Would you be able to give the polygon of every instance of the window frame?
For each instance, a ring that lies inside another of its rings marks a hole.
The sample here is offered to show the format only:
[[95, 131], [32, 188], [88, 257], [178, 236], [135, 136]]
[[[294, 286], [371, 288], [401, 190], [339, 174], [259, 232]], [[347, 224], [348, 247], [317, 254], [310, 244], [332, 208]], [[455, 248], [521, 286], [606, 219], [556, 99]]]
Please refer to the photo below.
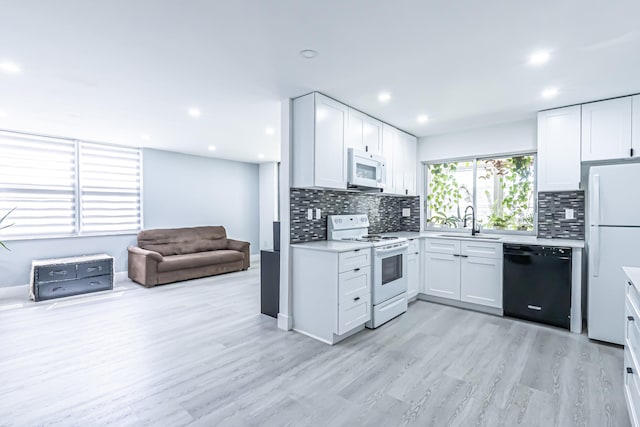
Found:
[[[30, 132], [22, 132], [4, 129], [0, 129], [0, 133], [16, 134], [22, 136], [38, 138], [49, 138], [72, 142], [74, 146], [75, 164], [75, 179], [74, 196], [76, 201], [75, 208], [76, 221], [73, 234], [53, 234], [44, 236], [38, 235], [30, 235], [2, 236], [2, 241], [27, 241], [57, 239], [91, 237], [137, 235], [137, 233], [144, 229], [144, 185], [143, 181], [144, 171], [144, 151], [141, 147], [118, 144], [107, 143], [90, 140], [55, 136]], [[80, 143], [87, 143], [113, 147], [118, 147], [138, 150], [139, 154], [139, 177], [140, 187], [139, 191], [140, 207], [140, 227], [137, 231], [89, 232], [83, 232], [81, 222], [82, 203], [80, 199], [81, 195], [80, 179], [80, 167], [79, 162], [80, 158], [79, 147]], [[6, 221], [11, 222], [11, 216], [9, 216]]]
[[537, 152], [533, 151], [521, 151], [519, 152], [513, 152], [471, 157], [462, 157], [424, 161], [422, 162], [423, 180], [422, 180], [424, 187], [421, 195], [423, 199], [422, 207], [423, 211], [423, 223], [425, 231], [439, 231], [446, 230], [447, 233], [454, 233], [467, 234], [470, 230], [467, 228], [459, 228], [435, 226], [428, 223], [428, 205], [427, 198], [429, 187], [429, 176], [428, 167], [431, 165], [456, 162], [471, 162], [473, 166], [473, 179], [474, 185], [472, 199], [474, 212], [477, 212], [477, 193], [476, 189], [477, 173], [477, 163], [482, 160], [523, 156], [533, 156], [534, 177], [533, 184], [533, 230], [529, 231], [519, 230], [510, 230], [482, 228], [480, 233], [485, 234], [518, 235], [529, 235], [536, 236], [538, 229], [538, 168], [538, 159]]

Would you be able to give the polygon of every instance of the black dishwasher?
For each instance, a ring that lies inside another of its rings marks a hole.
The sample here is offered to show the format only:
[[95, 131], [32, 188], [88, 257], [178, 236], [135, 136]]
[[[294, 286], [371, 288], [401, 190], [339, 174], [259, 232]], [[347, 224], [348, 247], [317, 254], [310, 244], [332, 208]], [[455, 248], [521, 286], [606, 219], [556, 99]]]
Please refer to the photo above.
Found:
[[504, 252], [503, 277], [503, 307], [504, 315], [570, 329], [571, 291], [571, 248], [505, 244], [503, 248]]

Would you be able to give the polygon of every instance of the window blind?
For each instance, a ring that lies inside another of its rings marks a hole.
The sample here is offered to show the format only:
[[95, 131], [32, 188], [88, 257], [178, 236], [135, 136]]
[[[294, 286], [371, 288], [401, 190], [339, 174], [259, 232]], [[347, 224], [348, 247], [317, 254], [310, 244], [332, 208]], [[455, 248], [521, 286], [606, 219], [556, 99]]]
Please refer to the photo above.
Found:
[[6, 224], [15, 224], [0, 231], [0, 236], [5, 238], [61, 236], [74, 235], [76, 228], [76, 166], [75, 143], [72, 141], [4, 132], [0, 132], [0, 217], [9, 210], [15, 208], [12, 214], [5, 220]]
[[83, 142], [79, 142], [79, 163], [80, 225], [80, 234], [128, 232], [136, 232], [141, 228], [140, 177], [141, 163], [139, 149]]

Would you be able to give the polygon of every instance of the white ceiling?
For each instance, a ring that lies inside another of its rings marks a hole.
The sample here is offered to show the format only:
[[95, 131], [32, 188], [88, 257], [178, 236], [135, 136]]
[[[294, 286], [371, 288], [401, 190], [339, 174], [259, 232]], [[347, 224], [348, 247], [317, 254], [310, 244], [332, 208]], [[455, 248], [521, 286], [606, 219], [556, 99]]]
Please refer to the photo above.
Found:
[[[640, 0], [455, 1], [287, 0], [128, 0], [94, 1], [72, 0], [0, 0], [0, 61], [13, 60], [23, 69], [19, 75], [0, 74], [0, 110], [8, 114], [0, 120], [0, 128], [26, 131], [183, 152], [253, 162], [278, 160], [280, 100], [317, 90], [419, 136], [447, 132], [532, 117], [537, 110], [632, 93], [640, 92]], [[545, 67], [528, 66], [527, 56], [537, 49], [551, 49], [553, 58]], [[559, 96], [544, 101], [539, 94], [547, 86], [559, 87]], [[320, 52], [314, 60], [303, 60], [297, 52], [309, 48]], [[391, 101], [382, 105], [376, 97], [381, 90], [391, 92]], [[203, 113], [197, 120], [187, 116], [188, 107], [198, 107]], [[416, 123], [417, 114], [429, 114], [430, 121], [423, 125]], [[275, 135], [265, 135], [267, 126], [277, 129]], [[212, 144], [218, 148], [214, 153], [206, 149]]]

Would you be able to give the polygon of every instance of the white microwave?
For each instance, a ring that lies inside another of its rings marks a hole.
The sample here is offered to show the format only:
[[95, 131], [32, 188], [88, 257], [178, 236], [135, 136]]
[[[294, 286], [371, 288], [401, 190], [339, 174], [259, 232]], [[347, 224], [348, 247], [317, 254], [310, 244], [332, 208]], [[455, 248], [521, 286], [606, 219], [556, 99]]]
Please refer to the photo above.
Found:
[[348, 186], [352, 188], [374, 188], [383, 189], [385, 184], [385, 161], [383, 157], [367, 152], [351, 148], [348, 148]]

